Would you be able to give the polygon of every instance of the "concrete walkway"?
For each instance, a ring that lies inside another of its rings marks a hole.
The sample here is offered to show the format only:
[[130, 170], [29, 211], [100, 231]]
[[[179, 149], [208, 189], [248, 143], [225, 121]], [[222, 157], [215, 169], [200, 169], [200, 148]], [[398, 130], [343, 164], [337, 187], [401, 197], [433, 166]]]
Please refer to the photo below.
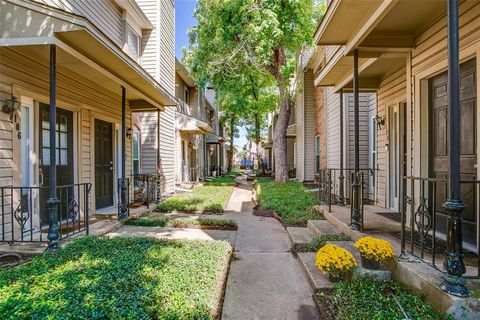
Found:
[[310, 320], [319, 318], [312, 296], [313, 292], [299, 263], [290, 253], [291, 243], [283, 226], [275, 219], [255, 216], [252, 214], [251, 187], [246, 185], [235, 188], [226, 209], [225, 218], [230, 218], [236, 220], [238, 224], [237, 236], [235, 242], [235, 260], [232, 262], [228, 279], [223, 307], [222, 320], [236, 319], [240, 320], [261, 319], [275, 320], [280, 319], [290, 320], [301, 319]]

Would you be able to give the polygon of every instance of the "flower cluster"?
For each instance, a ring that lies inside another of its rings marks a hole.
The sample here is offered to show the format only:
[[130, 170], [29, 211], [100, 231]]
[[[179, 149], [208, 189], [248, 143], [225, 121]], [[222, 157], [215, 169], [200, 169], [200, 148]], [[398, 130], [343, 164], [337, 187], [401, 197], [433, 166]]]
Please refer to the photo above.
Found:
[[389, 242], [385, 240], [367, 236], [368, 237], [363, 237], [358, 240], [355, 244], [355, 248], [360, 251], [361, 255], [365, 258], [378, 261], [379, 260], [384, 260], [389, 259], [395, 257], [395, 253], [393, 247]]
[[356, 265], [356, 261], [352, 254], [348, 251], [338, 246], [331, 244], [325, 244], [322, 248], [318, 250], [316, 258], [316, 266], [323, 274], [327, 273], [333, 275], [339, 275], [352, 270]]

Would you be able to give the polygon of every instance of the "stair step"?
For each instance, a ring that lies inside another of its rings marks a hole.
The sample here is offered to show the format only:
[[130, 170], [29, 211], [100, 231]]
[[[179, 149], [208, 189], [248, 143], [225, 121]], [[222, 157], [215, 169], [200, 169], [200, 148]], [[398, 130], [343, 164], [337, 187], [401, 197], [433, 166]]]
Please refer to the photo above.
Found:
[[286, 229], [289, 236], [294, 245], [299, 245], [307, 243], [309, 243], [313, 238], [312, 234], [308, 228], [302, 227], [287, 227]]
[[323, 274], [315, 265], [316, 259], [316, 253], [312, 252], [306, 253], [298, 253], [298, 257], [300, 261], [302, 266], [304, 269], [307, 276], [309, 282], [315, 292], [319, 290], [329, 289], [333, 288], [333, 284], [329, 281], [328, 276]]
[[308, 220], [307, 227], [314, 236], [320, 234], [340, 234], [341, 232], [328, 221], [326, 220]]

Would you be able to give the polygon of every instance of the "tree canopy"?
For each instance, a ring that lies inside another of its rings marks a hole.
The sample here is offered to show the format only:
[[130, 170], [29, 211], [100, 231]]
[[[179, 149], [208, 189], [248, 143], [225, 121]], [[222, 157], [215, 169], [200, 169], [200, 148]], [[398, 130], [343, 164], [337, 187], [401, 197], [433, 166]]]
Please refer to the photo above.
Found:
[[311, 0], [199, 0], [194, 14], [198, 21], [198, 25], [190, 30], [190, 51], [185, 53], [185, 61], [197, 83], [201, 85], [210, 84], [215, 88], [221, 106], [232, 112], [263, 114], [270, 111], [270, 98], [275, 97], [279, 112], [274, 138], [274, 147], [276, 155], [276, 181], [281, 182], [288, 180], [286, 161], [286, 139], [285, 134], [291, 110], [292, 96], [290, 89], [290, 80], [294, 72], [296, 56], [304, 46], [312, 43], [316, 22], [320, 12]]

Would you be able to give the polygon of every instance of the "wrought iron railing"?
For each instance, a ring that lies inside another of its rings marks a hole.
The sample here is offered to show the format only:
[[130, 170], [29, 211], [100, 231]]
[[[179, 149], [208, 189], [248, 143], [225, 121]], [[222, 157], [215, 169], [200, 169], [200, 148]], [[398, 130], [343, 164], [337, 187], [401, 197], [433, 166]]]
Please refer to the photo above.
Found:
[[158, 203], [160, 200], [159, 196], [160, 192], [156, 189], [160, 188], [160, 184], [158, 183], [160, 179], [160, 175], [154, 174], [132, 174], [129, 181], [133, 181], [134, 192], [133, 195], [134, 195], [132, 203], [138, 203], [146, 205], [148, 209], [152, 203]]
[[[6, 186], [0, 188], [1, 235], [0, 242], [48, 242], [47, 236], [49, 227], [49, 209], [47, 204], [47, 200], [49, 196], [49, 187], [22, 187]], [[57, 195], [59, 202], [57, 209], [58, 219], [58, 228], [60, 235], [60, 240], [66, 239], [74, 235], [84, 232], [88, 235], [89, 229], [89, 207], [91, 183], [81, 183], [61, 186], [57, 186]]]
[[[443, 207], [447, 197], [448, 182], [447, 178], [429, 178], [406, 176], [403, 180], [403, 194], [401, 206], [401, 230], [399, 236], [401, 240], [401, 251], [417, 257], [430, 265], [442, 271], [442, 266], [446, 256], [450, 234], [448, 230], [448, 214]], [[466, 267], [466, 278], [480, 278], [480, 259], [479, 250], [480, 236], [476, 228], [473, 233], [465, 232], [469, 237], [470, 243], [464, 239], [463, 254]], [[466, 206], [464, 213], [474, 217], [478, 216], [480, 193], [480, 181], [476, 180], [461, 181], [462, 190], [466, 191], [467, 199], [462, 199]]]
[[[354, 169], [346, 169], [329, 168], [325, 169], [320, 169], [316, 176], [316, 181], [319, 185], [319, 192], [318, 196], [319, 200], [326, 204], [331, 208], [331, 204], [344, 205], [350, 201], [351, 193], [351, 187], [353, 180]], [[375, 188], [378, 171], [378, 169], [367, 168], [363, 170], [363, 168], [358, 171], [362, 173], [363, 179], [362, 187], [363, 193], [362, 199], [364, 203], [376, 203], [375, 194]]]

